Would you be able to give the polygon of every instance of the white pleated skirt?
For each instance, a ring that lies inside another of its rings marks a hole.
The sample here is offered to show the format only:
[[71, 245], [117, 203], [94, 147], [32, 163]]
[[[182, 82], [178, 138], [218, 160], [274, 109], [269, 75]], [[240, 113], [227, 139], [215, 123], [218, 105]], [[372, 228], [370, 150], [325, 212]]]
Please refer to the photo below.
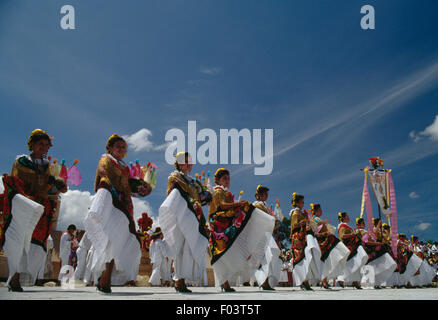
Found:
[[280, 274], [280, 277], [279, 282], [288, 282], [288, 274], [286, 270], [282, 270]]
[[409, 260], [404, 273], [400, 274], [400, 279], [401, 285], [407, 285], [412, 279], [420, 267], [422, 263], [422, 261], [416, 254], [412, 254], [412, 255]]
[[368, 255], [364, 249], [363, 246], [359, 246], [356, 255], [346, 262], [344, 269], [342, 273], [338, 278], [339, 281], [343, 281], [348, 285], [355, 281], [360, 282], [362, 277], [361, 268], [367, 263], [368, 259]]
[[304, 257], [299, 263], [294, 265], [292, 274], [293, 278], [294, 286], [300, 286], [303, 282], [308, 281], [312, 284], [314, 284], [319, 281], [322, 270], [321, 252], [316, 238], [312, 235], [308, 234], [306, 237], [307, 244], [304, 250]]
[[159, 221], [164, 237], [172, 252], [174, 259], [174, 280], [184, 279], [190, 282], [198, 282], [203, 278], [206, 268], [206, 258], [208, 243], [208, 239], [199, 233], [199, 223], [197, 218], [194, 214], [188, 207], [186, 200], [181, 195], [178, 189], [173, 189], [159, 208]]
[[253, 270], [259, 267], [265, 253], [269, 239], [272, 238], [272, 233], [275, 222], [275, 218], [254, 207], [250, 218], [244, 228], [236, 238], [232, 244], [221, 257], [212, 264], [214, 272], [216, 286], [220, 286], [227, 281], [231, 281], [235, 278], [236, 274], [240, 274], [245, 273], [245, 270]]
[[281, 252], [279, 248], [271, 234], [267, 234], [267, 242], [264, 255], [261, 262], [261, 266], [257, 269], [255, 271], [254, 275], [259, 285], [263, 284], [267, 279], [269, 284], [272, 288], [276, 286], [280, 280], [281, 268], [283, 263], [279, 257], [280, 257]]
[[386, 286], [392, 287], [393, 286], [397, 286], [401, 285], [400, 279], [400, 275], [399, 272], [393, 272], [389, 278], [381, 285]]
[[83, 280], [85, 274], [87, 262], [87, 257], [89, 249], [90, 248], [78, 246], [80, 247], [77, 250], [77, 266], [74, 274], [73, 279], [78, 280]]
[[135, 281], [138, 273], [141, 256], [141, 248], [136, 236], [129, 231], [129, 221], [125, 214], [113, 206], [111, 193], [107, 190], [101, 187], [97, 192], [94, 198], [87, 216], [84, 221], [85, 228], [88, 238], [91, 242], [94, 250], [91, 267], [91, 272], [98, 278], [106, 268], [106, 264], [114, 260], [114, 266], [111, 281], [112, 285], [122, 285], [129, 281]]
[[413, 286], [423, 286], [431, 284], [434, 277], [435, 277], [436, 273], [436, 272], [426, 261], [422, 260], [422, 262], [419, 269], [420, 269], [420, 273], [418, 275], [412, 276], [410, 281]]
[[320, 279], [321, 280], [325, 278], [330, 279], [336, 279], [340, 275], [341, 275], [345, 267], [346, 262], [348, 257], [350, 253], [349, 249], [340, 241], [330, 252], [329, 256], [322, 263], [322, 273]]
[[8, 285], [14, 273], [20, 273], [20, 283], [24, 286], [25, 279], [30, 277], [30, 281], [33, 286], [42, 265], [45, 261], [46, 253], [41, 246], [33, 244], [31, 242], [33, 232], [38, 222], [44, 211], [44, 207], [36, 202], [31, 200], [20, 194], [16, 194], [12, 199], [11, 206], [11, 211], [12, 217], [9, 225], [4, 235], [5, 239], [3, 249], [8, 259], [9, 277], [7, 283]]
[[159, 262], [153, 264], [153, 268], [149, 281], [150, 284], [156, 286], [161, 285], [161, 280], [166, 281], [170, 280], [170, 270], [167, 269], [167, 263], [165, 259], [164, 259]]
[[374, 275], [375, 285], [380, 286], [384, 284], [393, 274], [397, 267], [397, 265], [393, 258], [387, 253], [374, 260], [366, 264], [374, 269]]

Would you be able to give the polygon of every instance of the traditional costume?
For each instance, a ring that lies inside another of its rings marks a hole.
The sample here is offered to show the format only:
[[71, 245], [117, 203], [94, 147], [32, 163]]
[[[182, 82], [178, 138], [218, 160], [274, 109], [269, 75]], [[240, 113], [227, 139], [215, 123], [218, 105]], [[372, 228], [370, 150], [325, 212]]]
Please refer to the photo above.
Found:
[[46, 274], [52, 274], [53, 272], [52, 259], [52, 250], [54, 247], [54, 245], [52, 237], [51, 238], [50, 234], [47, 240], [46, 245], [47, 252], [45, 260], [38, 274], [38, 275], [37, 279], [42, 280], [44, 279]]
[[[272, 234], [275, 222], [275, 218], [256, 208], [252, 204], [248, 203], [241, 209], [238, 207], [230, 209], [223, 209], [224, 204], [234, 203], [234, 195], [226, 188], [220, 185], [215, 185], [214, 190], [213, 199], [210, 205], [209, 212], [209, 217], [210, 237], [209, 246], [211, 254], [211, 262], [214, 272], [216, 286], [222, 285], [228, 281], [233, 281], [238, 275], [245, 274], [248, 269], [254, 269], [259, 267], [270, 239], [272, 239]], [[221, 168], [216, 171], [215, 178], [217, 184], [221, 176], [230, 173], [225, 169]]]
[[336, 279], [342, 272], [345, 266], [348, 256], [349, 258], [350, 253], [349, 249], [337, 238], [334, 235], [336, 228], [328, 224], [319, 217], [314, 214], [320, 208], [320, 204], [311, 204], [312, 211], [313, 215], [311, 219], [310, 224], [318, 242], [321, 253], [321, 259], [322, 263], [321, 274], [319, 277], [320, 280], [327, 279]]
[[383, 224], [382, 227], [383, 228], [382, 233], [382, 239], [383, 245], [384, 245], [388, 248], [388, 252], [393, 260], [396, 262], [397, 266], [393, 273], [391, 275], [383, 284], [383, 286], [397, 287], [400, 286], [400, 276], [398, 258], [394, 254], [391, 246], [392, 246], [391, 230], [389, 226], [387, 224]]
[[171, 280], [170, 276], [169, 259], [172, 259], [171, 251], [166, 241], [160, 238], [160, 235], [162, 235], [161, 229], [158, 227], [152, 235], [152, 240], [149, 249], [149, 256], [153, 267], [151, 275], [149, 279], [149, 283], [154, 286], [158, 286], [162, 284], [162, 282], [170, 281]]
[[65, 231], [62, 235], [60, 241], [59, 248], [59, 256], [61, 263], [60, 271], [58, 276], [58, 280], [60, 281], [65, 277], [68, 272], [68, 271], [65, 267], [65, 266], [70, 265], [69, 261], [72, 249], [72, 244], [73, 236], [67, 231]]
[[[383, 244], [383, 238], [381, 229], [377, 227], [373, 228], [374, 235], [367, 232], [367, 230], [361, 229], [357, 229], [360, 234], [364, 248], [368, 255], [368, 260], [366, 264], [374, 269], [374, 280], [375, 286], [379, 287], [385, 283], [391, 276], [394, 271], [396, 270], [397, 266], [396, 262], [392, 258], [389, 252], [389, 249], [387, 245]], [[372, 242], [382, 243], [377, 245], [369, 244]]]
[[[130, 179], [130, 171], [128, 165], [122, 160], [118, 160], [108, 153], [102, 156], [99, 162], [95, 182], [95, 194], [89, 211], [84, 221], [86, 233], [94, 249], [91, 268], [91, 272], [96, 276], [101, 275], [106, 268], [106, 264], [114, 260], [114, 268], [111, 274], [111, 284], [122, 285], [129, 281], [136, 281], [141, 257], [141, 244], [136, 231], [133, 216], [133, 206], [131, 195], [138, 193], [145, 183], [137, 179]], [[117, 135], [113, 135], [108, 139], [107, 148], [108, 152], [113, 141], [124, 140]], [[141, 197], [147, 193], [140, 193]]]
[[[344, 270], [343, 270], [342, 274], [338, 277], [338, 281], [341, 281], [347, 284], [350, 284], [354, 282], [360, 282], [362, 277], [361, 274], [361, 268], [366, 264], [368, 260], [368, 256], [362, 245], [361, 239], [357, 236], [352, 228], [345, 222], [341, 222], [338, 226], [338, 234], [339, 238], [349, 250], [350, 254], [347, 259]], [[339, 215], [340, 221], [344, 215], [340, 213]]]
[[[67, 187], [63, 180], [53, 178], [49, 170], [49, 162], [44, 156], [40, 159], [33, 158], [32, 155], [21, 155], [16, 158], [10, 175], [3, 175], [4, 193], [2, 197], [2, 224], [0, 228], [1, 244], [8, 258], [9, 276], [7, 283], [8, 287], [13, 276], [17, 273], [30, 278], [30, 283], [33, 284], [47, 256], [47, 239], [51, 231], [54, 215], [57, 205], [58, 193]], [[32, 132], [28, 142], [28, 148], [32, 152], [32, 145], [39, 140], [48, 140], [51, 146], [51, 139], [44, 130], [37, 129]]]
[[[265, 253], [260, 266], [255, 270], [254, 275], [259, 285], [262, 285], [267, 279], [271, 289], [276, 286], [280, 280], [281, 271], [282, 265], [282, 261], [280, 258], [281, 251], [274, 238], [272, 234], [267, 241], [267, 245], [265, 249]], [[259, 209], [269, 215], [275, 217], [275, 216], [270, 206], [264, 201], [260, 201], [260, 193], [269, 191], [269, 189], [258, 185], [256, 192], [256, 197], [257, 201], [253, 202], [254, 207]]]
[[[189, 282], [198, 282], [203, 278], [206, 267], [206, 257], [208, 242], [208, 235], [206, 227], [206, 221], [202, 210], [202, 206], [207, 204], [211, 197], [210, 193], [206, 189], [200, 182], [187, 175], [177, 169], [177, 170], [171, 173], [168, 180], [167, 196], [159, 209], [159, 216], [160, 226], [167, 243], [171, 249], [174, 260], [174, 280], [186, 279]], [[178, 162], [183, 163], [187, 153], [179, 153], [176, 157], [175, 167], [178, 168]]]
[[424, 257], [424, 253], [421, 247], [418, 242], [418, 238], [413, 236], [412, 239], [412, 249], [415, 255], [417, 255], [422, 261], [421, 265], [416, 273], [411, 279], [411, 284], [414, 286], [426, 286], [431, 284], [433, 279], [436, 275], [436, 271], [432, 268]]
[[421, 266], [422, 260], [418, 256], [413, 253], [412, 248], [407, 240], [403, 234], [400, 234], [397, 243], [397, 261], [399, 273], [399, 285], [402, 286], [410, 285], [410, 282], [412, 278]]
[[297, 207], [298, 202], [297, 198], [299, 197], [295, 192], [293, 195], [292, 204], [293, 208], [290, 212], [291, 226], [291, 236], [293, 260], [293, 281], [295, 286], [301, 286], [305, 281], [314, 283], [318, 281], [322, 272], [321, 252], [316, 238], [310, 225], [309, 217], [301, 209]]
[[77, 251], [77, 265], [73, 278], [75, 280], [81, 280], [85, 282], [84, 280], [87, 264], [87, 258], [89, 251], [91, 247], [91, 242], [88, 238], [87, 233], [85, 233], [79, 243]]

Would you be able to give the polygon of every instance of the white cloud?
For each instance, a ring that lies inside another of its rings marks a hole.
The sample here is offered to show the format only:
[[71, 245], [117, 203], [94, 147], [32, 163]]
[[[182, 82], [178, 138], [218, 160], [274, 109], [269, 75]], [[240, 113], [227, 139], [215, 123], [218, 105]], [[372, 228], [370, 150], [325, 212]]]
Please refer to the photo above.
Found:
[[57, 230], [64, 230], [71, 224], [75, 224], [77, 228], [81, 229], [85, 228], [84, 227], [83, 221], [87, 214], [92, 201], [93, 197], [88, 191], [73, 190], [68, 190], [66, 193], [61, 195], [61, 203], [60, 210], [58, 218]]
[[132, 149], [137, 152], [140, 151], [148, 151], [152, 149], [153, 148], [153, 144], [149, 139], [149, 135], [150, 137], [153, 133], [149, 130], [144, 128], [131, 135], [126, 135], [122, 137], [127, 141], [128, 145], [128, 148]]
[[220, 73], [223, 70], [219, 67], [201, 67], [200, 72], [209, 75], [214, 76]]
[[149, 137], [152, 136], [152, 132], [145, 128], [143, 128], [131, 135], [124, 135], [122, 136], [128, 144], [128, 148], [135, 152], [148, 151], [152, 150], [159, 151], [166, 149], [171, 142], [167, 142], [163, 144], [156, 146], [153, 142], [149, 140]]
[[425, 136], [428, 136], [431, 140], [438, 141], [438, 115], [436, 115], [434, 122], [429, 126], [428, 126], [423, 132], [419, 133]]
[[410, 198], [415, 199], [419, 198], [420, 196], [415, 192], [411, 192], [409, 195]]
[[426, 137], [430, 138], [430, 140], [434, 141], [438, 141], [438, 115], [436, 115], [434, 122], [429, 126], [425, 128], [425, 130], [417, 134], [416, 133], [415, 131], [411, 131], [409, 135], [411, 139], [415, 142], [417, 142]]
[[416, 229], [423, 231], [427, 229], [431, 226], [431, 223], [423, 223], [423, 222], [419, 224], [414, 227]]
[[[91, 195], [89, 191], [70, 190], [61, 195], [61, 204], [57, 227], [57, 230], [64, 230], [71, 224], [75, 224], [77, 228], [84, 229], [84, 225], [83, 222], [88, 212], [88, 210], [91, 205], [94, 195]], [[148, 202], [139, 198], [132, 198], [134, 207], [134, 219], [136, 223], [143, 212], [147, 212], [150, 217], [154, 218], [154, 214], [152, 208]]]

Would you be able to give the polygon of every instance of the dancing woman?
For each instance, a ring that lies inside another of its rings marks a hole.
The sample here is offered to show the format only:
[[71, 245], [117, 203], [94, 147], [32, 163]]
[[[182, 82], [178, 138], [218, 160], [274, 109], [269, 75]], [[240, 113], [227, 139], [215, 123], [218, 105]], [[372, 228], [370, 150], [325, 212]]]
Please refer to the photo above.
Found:
[[393, 288], [401, 286], [400, 285], [400, 280], [399, 265], [397, 257], [393, 252], [392, 247], [391, 229], [389, 225], [383, 222], [382, 227], [382, 241], [383, 245], [387, 247], [388, 252], [393, 260], [396, 262], [397, 266], [393, 273], [391, 275], [383, 284], [383, 286], [389, 286]]
[[192, 293], [187, 287], [185, 281], [192, 283], [201, 281], [206, 269], [206, 258], [208, 243], [208, 231], [206, 227], [206, 221], [202, 209], [202, 207], [211, 201], [211, 193], [197, 180], [192, 178], [189, 174], [193, 167], [192, 159], [188, 152], [179, 152], [175, 158], [175, 171], [171, 173], [168, 179], [167, 196], [165, 200], [159, 208], [159, 220], [161, 229], [174, 257], [174, 272], [175, 288], [177, 292], [184, 293]]
[[342, 273], [338, 278], [338, 282], [342, 288], [345, 283], [350, 283], [357, 289], [362, 289], [360, 285], [361, 275], [361, 269], [367, 262], [368, 256], [362, 245], [361, 239], [348, 224], [350, 222], [350, 218], [346, 212], [341, 212], [343, 213], [338, 213], [338, 221], [339, 219], [338, 232], [339, 238], [350, 251], [350, 254], [347, 259], [344, 269]]
[[416, 275], [411, 278], [411, 285], [418, 287], [428, 286], [432, 284], [432, 281], [436, 275], [436, 271], [430, 266], [427, 260], [424, 255], [424, 253], [420, 244], [417, 236], [413, 236], [411, 241], [414, 254], [418, 256], [422, 261], [420, 267], [416, 273]]
[[414, 276], [417, 272], [422, 264], [422, 260], [413, 252], [411, 245], [404, 234], [399, 234], [397, 244], [397, 261], [399, 272], [399, 286], [405, 286], [408, 288], [413, 287], [411, 282]]
[[232, 292], [236, 291], [230, 285], [229, 281], [246, 272], [249, 264], [250, 269], [259, 266], [265, 252], [266, 245], [272, 236], [275, 222], [275, 218], [256, 208], [250, 203], [246, 201], [234, 201], [234, 195], [227, 189], [230, 185], [230, 173], [227, 169], [221, 168], [216, 171], [214, 178], [216, 185], [214, 189], [213, 199], [209, 209], [210, 240], [209, 244], [212, 258], [211, 263], [214, 270], [216, 286], [220, 285], [222, 290], [226, 292]]
[[375, 280], [375, 289], [381, 289], [381, 287], [389, 278], [397, 267], [396, 262], [392, 259], [387, 246], [383, 244], [383, 238], [381, 224], [381, 220], [378, 218], [373, 218], [373, 222], [374, 226], [373, 231], [374, 237], [372, 233], [368, 233], [365, 229], [365, 223], [363, 219], [357, 220], [358, 229], [362, 236], [362, 243], [368, 255], [367, 265], [373, 267]]
[[111, 284], [122, 285], [128, 282], [136, 281], [141, 257], [141, 242], [135, 228], [135, 223], [133, 217], [133, 205], [131, 195], [133, 193], [143, 196], [148, 195], [151, 191], [150, 186], [142, 180], [130, 179], [130, 173], [128, 165], [122, 160], [126, 155], [128, 146], [125, 140], [115, 133], [108, 139], [106, 147], [107, 153], [102, 156], [98, 165], [95, 182], [95, 195], [89, 211], [84, 221], [86, 233], [94, 250], [91, 266], [92, 273], [98, 278], [96, 285], [98, 290], [102, 293], [111, 293]]
[[293, 283], [305, 290], [312, 290], [309, 281], [318, 282], [321, 272], [322, 265], [321, 260], [321, 252], [316, 238], [310, 225], [310, 219], [302, 210], [304, 206], [304, 196], [293, 193], [292, 198], [292, 209], [290, 213], [291, 219], [291, 234], [293, 261]]
[[[254, 273], [255, 277], [263, 290], [268, 290], [272, 291], [279, 281], [281, 272], [282, 260], [280, 259], [281, 251], [274, 238], [271, 234], [268, 241], [263, 259], [259, 268], [256, 269]], [[256, 190], [256, 195], [255, 193], [256, 200], [253, 205], [267, 214], [274, 217], [271, 207], [266, 203], [267, 197], [268, 199], [269, 188], [259, 185]]]
[[30, 280], [32, 284], [35, 282], [37, 275], [47, 256], [47, 240], [51, 232], [53, 220], [57, 205], [58, 194], [67, 192], [67, 187], [63, 179], [57, 179], [50, 174], [49, 162], [46, 158], [49, 150], [52, 145], [52, 139], [44, 130], [36, 129], [31, 134], [28, 141], [28, 148], [32, 154], [18, 156], [14, 162], [11, 174], [2, 176], [5, 189], [2, 197], [3, 203], [2, 223], [0, 235], [2, 235], [1, 244], [8, 258], [9, 276], [7, 283], [9, 291], [23, 292], [20, 282], [20, 274], [26, 275]]
[[311, 225], [319, 245], [321, 251], [322, 271], [321, 277], [322, 286], [326, 289], [330, 289], [328, 282], [328, 279], [336, 279], [342, 272], [345, 266], [348, 257], [350, 253], [349, 249], [337, 238], [334, 236], [333, 232], [334, 226], [333, 228], [321, 219], [322, 211], [320, 204], [311, 204], [311, 210], [312, 214]]

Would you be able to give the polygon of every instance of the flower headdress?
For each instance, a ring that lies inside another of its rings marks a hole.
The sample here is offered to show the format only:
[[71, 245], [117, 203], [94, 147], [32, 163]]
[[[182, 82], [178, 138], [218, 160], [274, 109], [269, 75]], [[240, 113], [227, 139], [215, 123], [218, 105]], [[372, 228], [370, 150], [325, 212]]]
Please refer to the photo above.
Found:
[[230, 174], [228, 169], [224, 168], [220, 168], [215, 172], [214, 179], [216, 184], [218, 184], [218, 182], [222, 176], [226, 175], [227, 174], [229, 175]]
[[261, 185], [258, 185], [256, 191], [255, 198], [258, 200], [260, 200], [260, 196], [265, 193], [269, 191], [269, 188], [265, 187]]
[[46, 132], [41, 129], [36, 129], [32, 131], [30, 136], [28, 139], [28, 150], [31, 151], [32, 151], [32, 145], [33, 143], [42, 139], [45, 139], [49, 141], [50, 146], [52, 146], [52, 141], [53, 137], [50, 137]]
[[312, 214], [314, 214], [316, 210], [318, 210], [320, 208], [320, 204], [315, 204], [311, 203], [310, 205]]
[[191, 155], [190, 156], [189, 152], [186, 152], [182, 151], [184, 152], [179, 152], [175, 155], [175, 159], [174, 166], [177, 170], [180, 170], [179, 164], [185, 164], [186, 162], [186, 157], [187, 159], [187, 163], [191, 163], [192, 162]]
[[300, 195], [295, 192], [292, 195], [292, 207], [296, 207], [300, 199], [304, 199], [304, 196]]
[[[116, 134], [114, 134], [110, 136], [107, 142], [106, 147], [107, 152], [109, 152], [109, 148], [113, 146], [117, 141], [122, 141], [126, 143], [126, 141], [120, 136]], [[126, 157], [126, 155], [125, 153], [123, 157]]]
[[338, 215], [338, 219], [341, 223], [343, 220], [343, 218], [344, 220], [346, 216], [346, 212], [339, 212]]

